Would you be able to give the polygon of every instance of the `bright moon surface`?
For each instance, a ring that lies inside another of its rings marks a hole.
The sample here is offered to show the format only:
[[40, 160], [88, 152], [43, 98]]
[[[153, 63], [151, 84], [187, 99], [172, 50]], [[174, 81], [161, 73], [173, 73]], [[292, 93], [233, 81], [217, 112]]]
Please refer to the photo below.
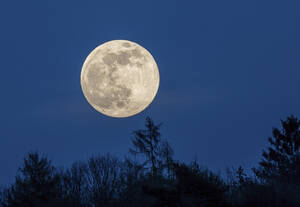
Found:
[[144, 48], [138, 44], [127, 40], [113, 40], [100, 45], [91, 52], [86, 59], [83, 65], [81, 73], [81, 85], [83, 93], [90, 105], [102, 114], [113, 117], [128, 117], [139, 113], [145, 109], [153, 100], [157, 92], [159, 85], [159, 73], [157, 65], [151, 54]]

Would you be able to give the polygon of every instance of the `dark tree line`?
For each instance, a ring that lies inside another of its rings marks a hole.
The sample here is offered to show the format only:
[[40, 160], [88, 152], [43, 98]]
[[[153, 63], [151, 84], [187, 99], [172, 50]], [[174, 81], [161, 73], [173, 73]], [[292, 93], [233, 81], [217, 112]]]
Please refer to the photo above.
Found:
[[282, 129], [273, 128], [273, 137], [268, 138], [270, 147], [263, 151], [262, 158], [258, 166], [252, 169], [253, 175], [247, 175], [242, 167], [236, 169], [228, 170], [228, 176], [224, 180], [220, 176], [205, 168], [201, 168], [196, 161], [188, 164], [173, 160], [174, 153], [167, 140], [161, 138], [160, 129], [161, 124], [155, 124], [150, 118], [146, 119], [145, 129], [134, 131], [132, 141], [133, 145], [128, 156], [122, 159], [109, 154], [93, 156], [84, 162], [76, 162], [69, 169], [56, 168], [47, 157], [37, 152], [31, 152], [26, 155], [22, 165], [18, 170], [14, 183], [0, 191], [0, 207], [115, 207], [223, 207], [300, 207], [300, 122], [295, 116], [291, 116], [281, 122]]

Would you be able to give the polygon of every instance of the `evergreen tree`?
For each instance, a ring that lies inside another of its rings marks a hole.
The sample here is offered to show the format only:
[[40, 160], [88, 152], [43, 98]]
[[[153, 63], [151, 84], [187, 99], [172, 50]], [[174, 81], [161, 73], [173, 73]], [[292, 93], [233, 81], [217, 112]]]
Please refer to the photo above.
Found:
[[297, 118], [293, 116], [289, 116], [285, 121], [281, 120], [282, 130], [275, 128], [273, 130], [273, 137], [270, 137], [268, 140], [271, 146], [269, 147], [267, 151], [263, 151], [262, 155], [263, 157], [262, 161], [259, 164], [259, 168], [254, 168], [253, 170], [257, 177], [264, 181], [296, 182], [300, 183], [300, 145], [300, 122]]
[[24, 207], [28, 206], [33, 207], [39, 207], [52, 201], [58, 199], [60, 190], [60, 181], [59, 177], [56, 173], [55, 169], [47, 158], [38, 154], [40, 153], [34, 152], [35, 153], [30, 153], [24, 158], [24, 162], [22, 167], [18, 171], [15, 182], [10, 188], [6, 190], [5, 197], [2, 202], [2, 206], [13, 207]]

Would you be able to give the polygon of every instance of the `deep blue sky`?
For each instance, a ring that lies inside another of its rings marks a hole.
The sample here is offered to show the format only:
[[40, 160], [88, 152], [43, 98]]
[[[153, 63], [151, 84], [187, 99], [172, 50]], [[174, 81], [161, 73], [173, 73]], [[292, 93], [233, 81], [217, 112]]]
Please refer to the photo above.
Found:
[[[214, 170], [222, 170], [227, 166], [241, 165], [250, 168], [259, 161], [262, 149], [267, 146], [267, 137], [271, 135], [272, 127], [280, 127], [280, 120], [291, 114], [300, 117], [300, 1], [228, 0], [205, 1], [201, 0], [187, 1], [164, 0], [152, 1], [137, 0], [101, 1], [50, 0], [10, 1], [0, 2], [0, 51], [1, 65], [0, 88], [1, 92], [0, 113], [0, 184], [11, 183], [26, 151], [37, 150], [46, 154], [59, 166], [68, 165], [77, 160], [84, 160], [92, 154], [108, 152], [120, 156], [126, 155], [131, 144], [131, 132], [144, 126], [145, 117], [149, 115], [156, 122], [163, 122], [162, 132], [164, 137], [168, 139], [175, 152], [175, 158], [184, 161], [189, 161], [197, 157], [200, 163]], [[151, 52], [156, 60], [160, 70], [161, 84], [157, 95], [150, 107], [134, 117], [119, 119], [106, 117], [95, 111], [86, 101], [80, 88], [80, 73], [83, 62], [88, 54], [98, 45], [112, 39], [126, 39], [139, 43]]]

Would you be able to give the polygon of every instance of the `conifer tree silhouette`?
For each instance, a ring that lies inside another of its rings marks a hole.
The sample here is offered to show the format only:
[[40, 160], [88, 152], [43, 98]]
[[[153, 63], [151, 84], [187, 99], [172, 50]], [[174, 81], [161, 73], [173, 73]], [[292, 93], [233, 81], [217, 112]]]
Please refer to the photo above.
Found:
[[285, 121], [281, 120], [282, 130], [275, 128], [273, 130], [273, 137], [270, 137], [268, 140], [271, 145], [266, 152], [265, 149], [262, 154], [263, 158], [259, 164], [259, 168], [254, 168], [253, 170], [257, 177], [265, 181], [273, 181], [275, 180], [283, 182], [295, 182], [300, 183], [300, 133], [300, 122], [297, 118], [293, 116], [289, 116]]
[[7, 191], [6, 200], [3, 205], [4, 206], [24, 207], [28, 206], [32, 207], [41, 206], [49, 202], [58, 198], [60, 194], [60, 179], [55, 169], [52, 165], [50, 160], [48, 160], [45, 156], [41, 156], [38, 152], [34, 152], [28, 154], [24, 159], [23, 167], [19, 168], [18, 173], [15, 180], [15, 184], [10, 187]]

